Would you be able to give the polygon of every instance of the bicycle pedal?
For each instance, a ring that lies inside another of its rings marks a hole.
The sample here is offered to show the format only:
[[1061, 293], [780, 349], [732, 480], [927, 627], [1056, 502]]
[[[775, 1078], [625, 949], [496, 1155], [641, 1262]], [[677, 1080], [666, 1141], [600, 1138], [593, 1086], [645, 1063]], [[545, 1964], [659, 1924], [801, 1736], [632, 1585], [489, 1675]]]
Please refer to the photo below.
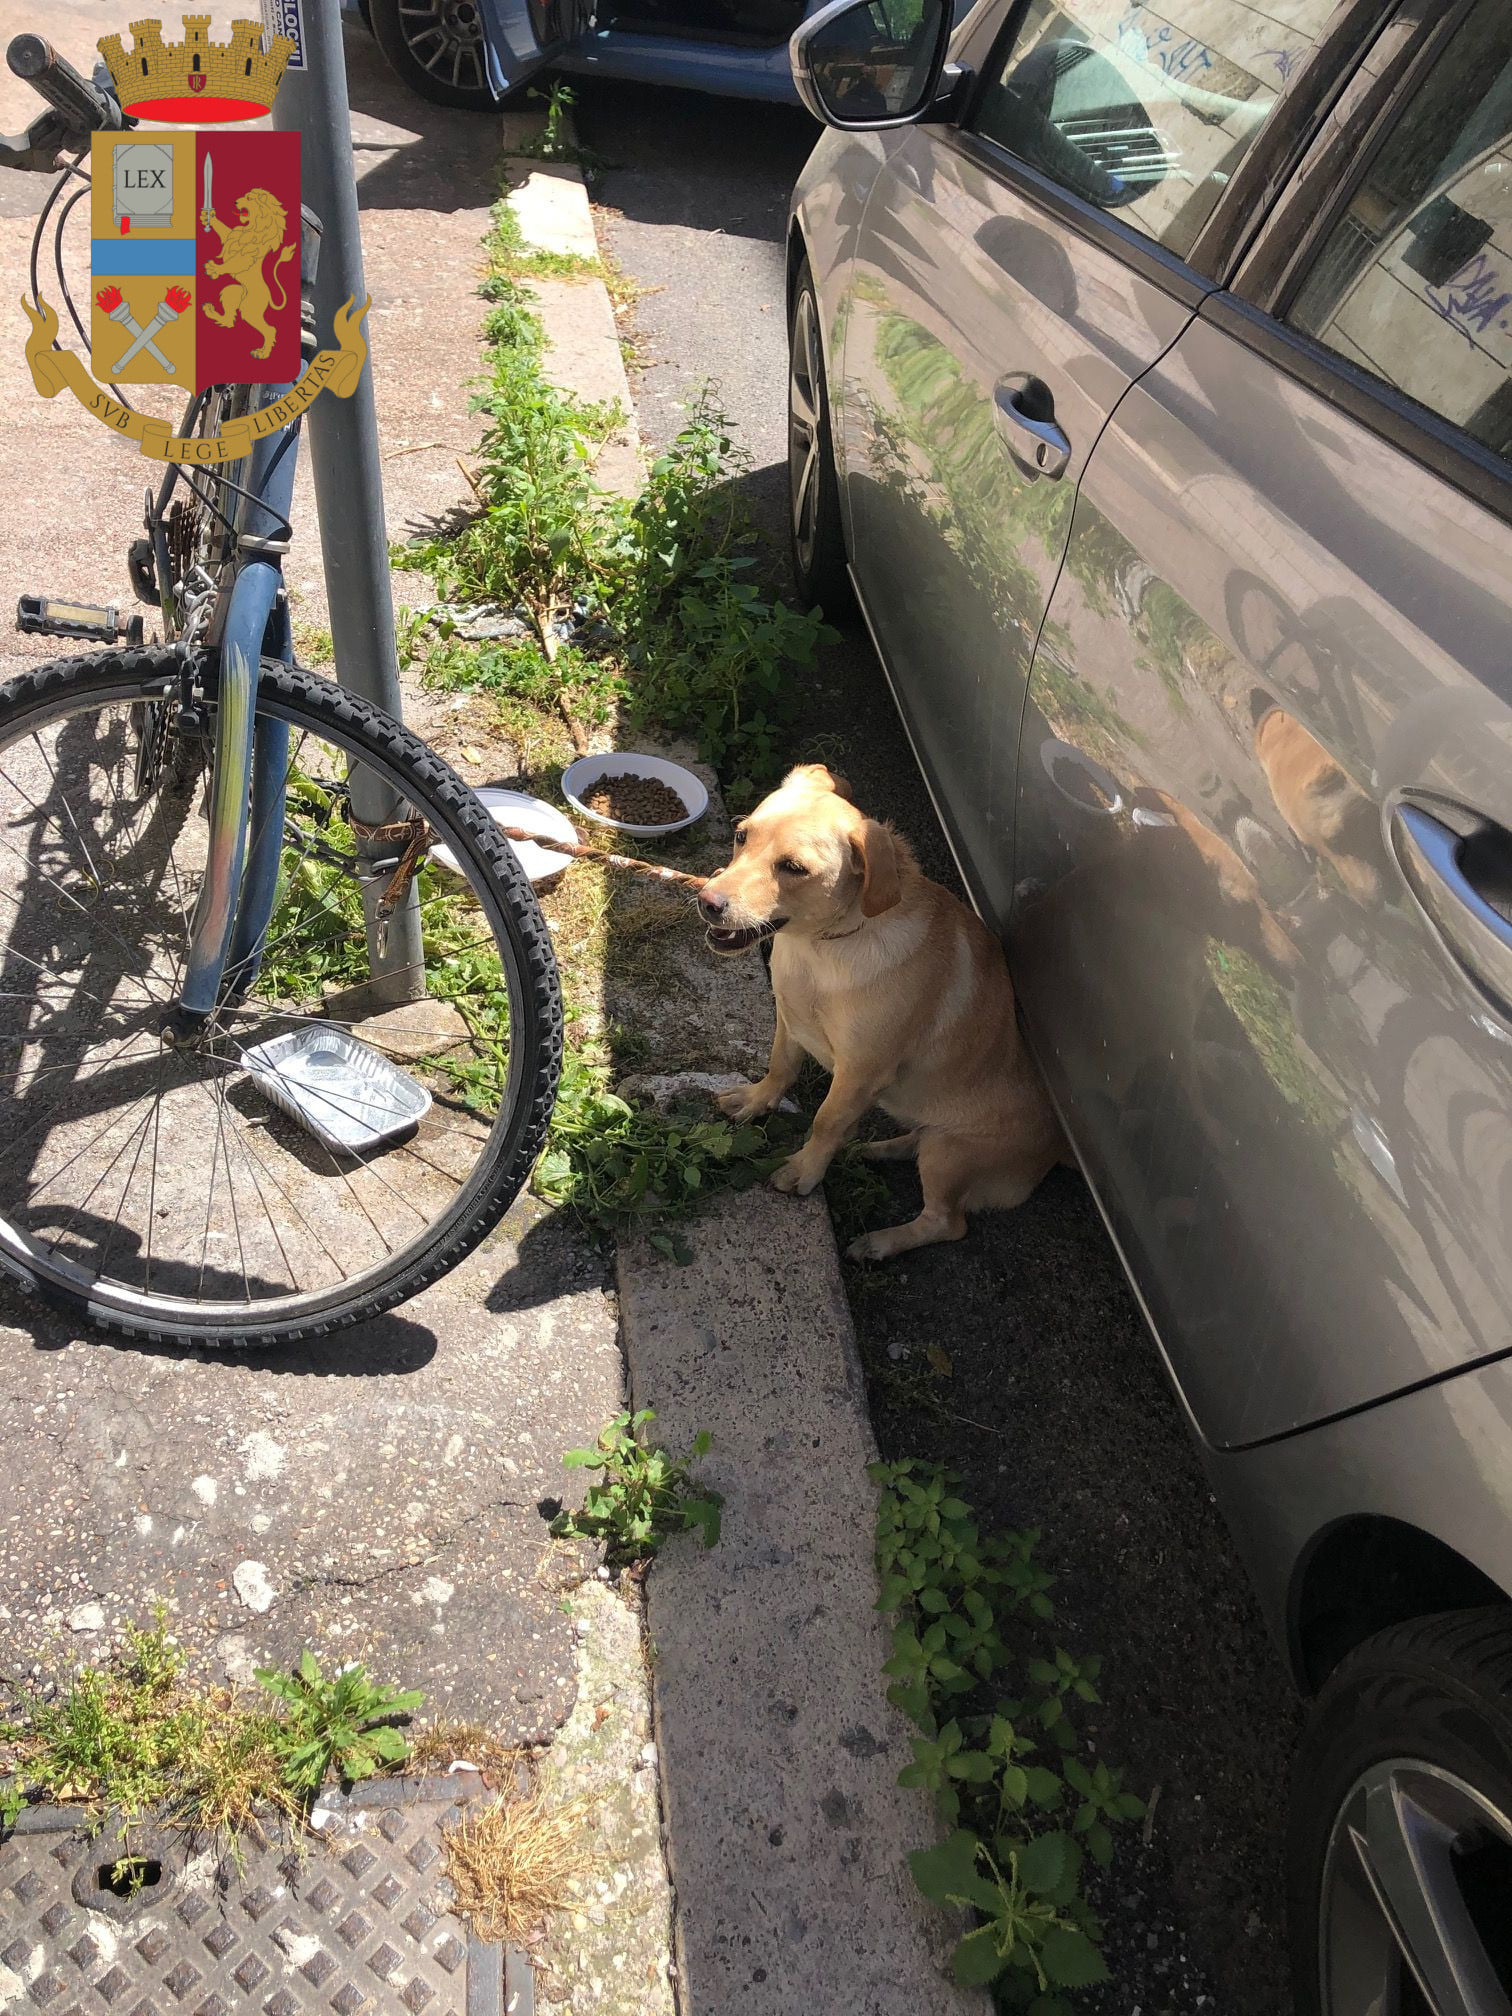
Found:
[[130, 647], [140, 646], [143, 639], [143, 618], [134, 614], [123, 623], [115, 606], [88, 605], [36, 594], [24, 594], [18, 600], [16, 628], [24, 634], [40, 634], [112, 644], [122, 640]]

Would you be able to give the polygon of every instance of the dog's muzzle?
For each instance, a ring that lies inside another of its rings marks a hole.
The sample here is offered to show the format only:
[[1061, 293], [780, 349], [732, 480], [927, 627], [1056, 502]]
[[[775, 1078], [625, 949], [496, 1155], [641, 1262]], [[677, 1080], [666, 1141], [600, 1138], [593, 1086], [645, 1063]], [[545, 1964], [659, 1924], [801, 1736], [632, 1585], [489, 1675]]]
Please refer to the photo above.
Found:
[[786, 919], [770, 921], [757, 927], [723, 928], [708, 925], [705, 932], [706, 942], [711, 950], [723, 956], [733, 956], [747, 951], [773, 936]]

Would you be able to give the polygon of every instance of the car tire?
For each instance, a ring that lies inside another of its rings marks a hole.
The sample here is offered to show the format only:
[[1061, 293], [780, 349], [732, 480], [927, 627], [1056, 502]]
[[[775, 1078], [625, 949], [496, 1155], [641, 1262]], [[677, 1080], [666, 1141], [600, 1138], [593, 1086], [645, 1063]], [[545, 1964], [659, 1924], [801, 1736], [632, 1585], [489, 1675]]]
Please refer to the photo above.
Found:
[[1362, 2016], [1375, 2009], [1500, 2010], [1512, 2003], [1512, 1913], [1505, 1908], [1512, 1880], [1512, 1612], [1499, 1607], [1429, 1616], [1382, 1632], [1348, 1654], [1321, 1691], [1300, 1747], [1294, 1779], [1287, 1858], [1289, 1928], [1296, 2016]]
[[819, 304], [809, 264], [805, 258], [794, 289], [790, 326], [789, 411], [789, 524], [793, 571], [798, 598], [807, 607], [819, 606], [831, 617], [842, 613], [854, 601], [848, 573], [821, 340]]
[[454, 109], [492, 113], [497, 104], [487, 78], [481, 10], [477, 0], [369, 0], [369, 25], [384, 57], [400, 80], [420, 97]]

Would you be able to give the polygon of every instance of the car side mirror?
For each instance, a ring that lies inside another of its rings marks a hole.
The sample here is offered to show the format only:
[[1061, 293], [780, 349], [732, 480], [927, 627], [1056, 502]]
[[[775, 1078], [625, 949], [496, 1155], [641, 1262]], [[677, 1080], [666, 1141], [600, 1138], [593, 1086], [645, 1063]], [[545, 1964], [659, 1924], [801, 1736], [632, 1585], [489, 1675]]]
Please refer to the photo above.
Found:
[[867, 130], [905, 125], [920, 119], [934, 104], [945, 63], [953, 21], [952, 0], [833, 0], [796, 29], [789, 47], [794, 83], [805, 106], [823, 123], [844, 129]]

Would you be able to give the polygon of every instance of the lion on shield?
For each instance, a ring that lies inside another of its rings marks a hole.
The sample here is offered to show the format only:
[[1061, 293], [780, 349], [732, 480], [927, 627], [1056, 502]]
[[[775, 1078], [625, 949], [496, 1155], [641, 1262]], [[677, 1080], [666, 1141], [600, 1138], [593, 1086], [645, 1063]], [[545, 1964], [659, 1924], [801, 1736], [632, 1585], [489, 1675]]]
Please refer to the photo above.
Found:
[[[234, 227], [223, 223], [207, 208], [199, 213], [202, 226], [217, 233], [221, 252], [205, 269], [208, 278], [232, 275], [234, 280], [221, 290], [217, 303], [203, 302], [205, 316], [224, 328], [233, 327], [239, 315], [263, 341], [251, 354], [260, 361], [272, 353], [276, 334], [266, 319], [271, 304], [280, 312], [287, 306], [287, 296], [280, 284], [276, 301], [262, 265], [269, 252], [282, 243], [287, 227], [287, 210], [269, 191], [255, 187], [237, 203], [238, 222]], [[288, 244], [273, 263], [272, 279], [277, 284], [280, 269], [298, 248]]]

